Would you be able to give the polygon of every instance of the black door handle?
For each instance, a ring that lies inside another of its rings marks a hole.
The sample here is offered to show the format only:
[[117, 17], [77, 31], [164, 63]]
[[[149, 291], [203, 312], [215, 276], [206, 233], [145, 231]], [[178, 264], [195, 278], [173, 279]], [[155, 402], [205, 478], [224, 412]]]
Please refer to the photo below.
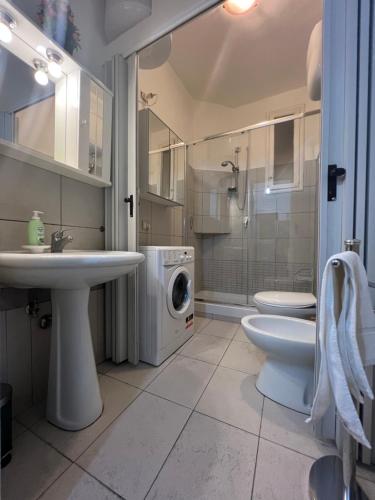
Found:
[[335, 201], [337, 196], [337, 180], [340, 176], [341, 177], [345, 176], [346, 172], [345, 168], [340, 168], [335, 165], [328, 165], [328, 201]]
[[134, 197], [135, 196], [131, 195], [123, 200], [125, 201], [123, 202], [131, 204], [130, 205], [130, 217], [133, 218], [134, 216]]

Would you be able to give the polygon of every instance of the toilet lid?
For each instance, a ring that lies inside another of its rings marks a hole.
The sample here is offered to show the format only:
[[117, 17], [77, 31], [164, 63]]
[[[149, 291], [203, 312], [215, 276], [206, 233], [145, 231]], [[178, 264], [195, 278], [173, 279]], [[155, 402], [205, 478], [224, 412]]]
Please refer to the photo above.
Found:
[[310, 293], [284, 292], [280, 291], [269, 291], [265, 292], [260, 292], [254, 295], [254, 299], [255, 301], [268, 305], [279, 307], [284, 307], [303, 308], [312, 307], [316, 306], [316, 299], [314, 295]]

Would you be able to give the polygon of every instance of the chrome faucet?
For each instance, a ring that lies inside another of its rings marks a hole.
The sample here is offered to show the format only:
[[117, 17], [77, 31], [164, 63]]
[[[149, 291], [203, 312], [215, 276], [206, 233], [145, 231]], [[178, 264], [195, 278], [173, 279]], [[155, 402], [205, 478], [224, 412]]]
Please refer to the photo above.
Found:
[[74, 238], [70, 235], [66, 235], [65, 237], [65, 231], [60, 229], [51, 234], [51, 253], [61, 253], [67, 244], [69, 244], [73, 239]]

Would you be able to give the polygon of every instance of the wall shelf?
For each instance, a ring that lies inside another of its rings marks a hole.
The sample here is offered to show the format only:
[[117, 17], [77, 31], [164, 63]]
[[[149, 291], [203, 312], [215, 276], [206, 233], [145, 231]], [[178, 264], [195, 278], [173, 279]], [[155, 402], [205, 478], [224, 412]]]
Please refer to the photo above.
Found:
[[152, 202], [155, 203], [169, 207], [180, 207], [184, 206], [184, 205], [175, 201], [170, 199], [164, 198], [155, 194], [146, 192], [141, 192], [140, 195], [141, 198]]
[[78, 169], [57, 161], [41, 153], [35, 151], [31, 151], [24, 147], [10, 143], [10, 142], [0, 139], [0, 155], [11, 158], [60, 175], [98, 187], [110, 187], [112, 184], [96, 176], [90, 174], [82, 170]]

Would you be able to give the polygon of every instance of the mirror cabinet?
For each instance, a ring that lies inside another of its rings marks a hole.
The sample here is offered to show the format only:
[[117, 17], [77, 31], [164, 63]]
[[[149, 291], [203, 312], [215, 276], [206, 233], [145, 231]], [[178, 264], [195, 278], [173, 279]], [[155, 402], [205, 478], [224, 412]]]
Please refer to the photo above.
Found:
[[68, 54], [52, 40], [51, 40], [10, 2], [6, 0], [0, 0], [0, 7], [13, 21], [11, 34], [6, 41], [0, 39], [0, 69], [1, 79], [0, 110], [0, 153], [58, 173], [100, 186], [110, 186], [112, 107], [112, 93], [99, 81], [90, 75]]
[[154, 113], [149, 109], [144, 109], [139, 112], [139, 148], [138, 157], [139, 161], [140, 183], [141, 196], [146, 199], [165, 205], [184, 205], [185, 191], [185, 178], [186, 148], [184, 142]]

